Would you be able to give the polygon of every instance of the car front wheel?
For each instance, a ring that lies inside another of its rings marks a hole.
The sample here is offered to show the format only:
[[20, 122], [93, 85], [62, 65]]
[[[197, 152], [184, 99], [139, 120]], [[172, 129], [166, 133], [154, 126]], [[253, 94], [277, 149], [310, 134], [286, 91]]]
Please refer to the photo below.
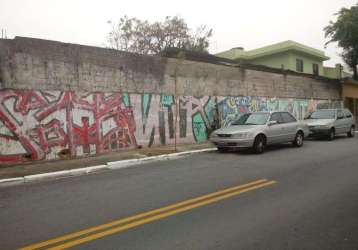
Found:
[[351, 128], [349, 132], [347, 133], [348, 137], [354, 137], [355, 135], [355, 130], [354, 126], [351, 126]]
[[299, 147], [303, 146], [303, 144], [304, 136], [302, 132], [297, 132], [294, 140], [293, 143], [294, 146]]
[[265, 137], [261, 135], [258, 135], [255, 139], [253, 147], [254, 152], [258, 154], [260, 154], [264, 152], [265, 148], [266, 140], [265, 142]]
[[331, 141], [335, 139], [335, 131], [332, 127], [332, 129], [330, 129], [328, 136], [328, 140], [329, 140]]

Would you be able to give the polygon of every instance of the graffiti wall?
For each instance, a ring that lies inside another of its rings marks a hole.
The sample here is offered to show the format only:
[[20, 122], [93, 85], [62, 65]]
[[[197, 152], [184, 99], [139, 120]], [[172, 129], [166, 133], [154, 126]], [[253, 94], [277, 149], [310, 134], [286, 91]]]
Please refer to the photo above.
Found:
[[233, 121], [241, 114], [248, 111], [279, 110], [286, 110], [292, 112], [299, 120], [319, 106], [341, 105], [333, 104], [326, 101], [285, 99], [254, 97], [218, 97], [206, 96], [199, 98], [188, 96], [175, 97], [171, 95], [137, 94], [92, 92], [54, 91], [12, 90], [1, 90], [0, 95], [0, 163], [36, 160], [54, 159], [66, 156], [74, 157], [101, 153], [143, 146], [173, 144], [175, 140], [179, 143], [193, 143], [206, 141], [213, 127], [229, 125]]
[[241, 114], [246, 112], [267, 111], [272, 111], [276, 110], [283, 111], [288, 111], [292, 113], [297, 119], [302, 120], [310, 113], [314, 111], [315, 109], [320, 108], [341, 107], [342, 105], [341, 101], [337, 101], [297, 99], [274, 98], [256, 97], [218, 97], [218, 112], [220, 115], [220, 126], [228, 126], [232, 122], [237, 119]]

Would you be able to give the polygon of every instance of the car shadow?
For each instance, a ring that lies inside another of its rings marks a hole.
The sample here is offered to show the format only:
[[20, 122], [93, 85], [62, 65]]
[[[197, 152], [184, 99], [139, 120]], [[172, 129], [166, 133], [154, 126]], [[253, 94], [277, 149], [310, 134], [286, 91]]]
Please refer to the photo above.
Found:
[[[280, 150], [291, 149], [289, 148], [297, 149], [297, 147], [293, 146], [292, 143], [281, 143], [283, 144], [279, 144], [269, 145], [265, 147], [265, 152], [275, 151]], [[241, 152], [238, 153], [242, 154], [257, 154], [251, 149], [246, 149], [245, 151]]]
[[[319, 136], [315, 137], [311, 137], [305, 138], [305, 140], [310, 141], [330, 141], [327, 137], [323, 136]], [[345, 135], [336, 135], [334, 139], [333, 141], [332, 139], [332, 142], [336, 140], [349, 139], [351, 138]]]
[[[240, 148], [238, 149], [226, 149], [228, 150], [222, 152], [218, 151], [214, 151], [211, 153], [224, 154], [236, 154], [238, 153], [244, 155], [254, 155], [256, 154], [253, 150], [252, 148]], [[335, 139], [331, 141], [326, 137], [309, 137], [305, 138], [305, 141], [318, 142], [322, 142], [333, 143], [337, 140], [351, 139], [353, 138], [350, 138], [345, 135], [336, 135]], [[281, 150], [293, 148], [291, 149], [297, 149], [297, 147], [293, 146], [292, 143], [286, 143], [270, 145], [266, 146], [265, 151], [266, 152]], [[305, 147], [304, 144], [303, 147]]]
[[[256, 155], [256, 154], [252, 148], [242, 148], [238, 149], [227, 149], [227, 151], [219, 152], [221, 151], [215, 151], [215, 153], [222, 154], [238, 154], [238, 153], [242, 155]], [[292, 143], [283, 143], [281, 144], [269, 145], [265, 147], [265, 152], [280, 150], [284, 149], [295, 148], [297, 148], [292, 145]]]

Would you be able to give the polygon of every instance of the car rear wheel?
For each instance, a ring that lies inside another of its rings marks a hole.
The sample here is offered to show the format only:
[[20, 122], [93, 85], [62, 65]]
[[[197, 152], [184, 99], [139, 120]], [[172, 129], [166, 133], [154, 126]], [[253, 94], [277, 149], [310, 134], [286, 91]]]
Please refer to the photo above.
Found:
[[347, 134], [348, 137], [354, 137], [355, 135], [355, 130], [354, 126], [351, 126], [351, 128], [349, 132]]
[[335, 131], [332, 127], [332, 129], [330, 129], [328, 136], [328, 140], [329, 140], [331, 141], [335, 139]]
[[255, 153], [260, 154], [264, 152], [265, 148], [266, 141], [264, 136], [260, 135], [258, 135], [255, 139], [253, 147], [253, 149]]
[[293, 143], [294, 146], [299, 147], [303, 146], [304, 135], [303, 134], [300, 130], [299, 132], [297, 132], [294, 140]]

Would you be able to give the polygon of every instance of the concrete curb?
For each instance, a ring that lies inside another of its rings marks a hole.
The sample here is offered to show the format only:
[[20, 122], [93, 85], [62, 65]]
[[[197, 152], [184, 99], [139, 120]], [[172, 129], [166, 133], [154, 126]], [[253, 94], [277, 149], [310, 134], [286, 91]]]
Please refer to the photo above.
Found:
[[22, 184], [31, 182], [35, 182], [45, 180], [56, 179], [66, 177], [74, 176], [78, 176], [100, 171], [118, 169], [125, 168], [137, 165], [140, 165], [157, 161], [170, 160], [176, 159], [184, 156], [203, 152], [216, 151], [216, 148], [207, 148], [205, 149], [195, 150], [169, 154], [148, 157], [133, 159], [109, 162], [105, 165], [100, 165], [69, 170], [60, 171], [38, 174], [6, 179], [0, 179], [0, 187], [10, 186]]
[[4, 179], [0, 180], [0, 187], [2, 187], [16, 185], [24, 183], [24, 177], [16, 177], [18, 178], [14, 178]]

